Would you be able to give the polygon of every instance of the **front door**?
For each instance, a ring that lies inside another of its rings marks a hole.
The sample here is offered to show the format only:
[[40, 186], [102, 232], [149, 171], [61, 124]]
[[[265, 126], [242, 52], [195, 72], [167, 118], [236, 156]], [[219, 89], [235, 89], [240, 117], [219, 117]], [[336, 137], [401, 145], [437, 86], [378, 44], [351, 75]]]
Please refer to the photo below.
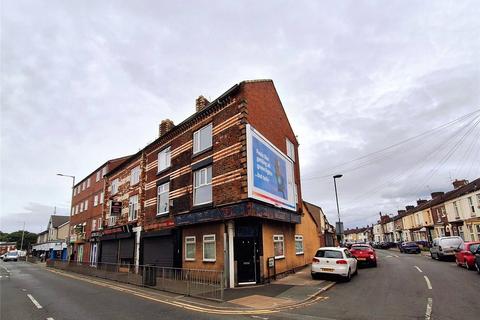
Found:
[[241, 237], [235, 239], [235, 251], [237, 259], [237, 278], [239, 284], [252, 284], [256, 283], [257, 275], [256, 260], [257, 245], [255, 237]]

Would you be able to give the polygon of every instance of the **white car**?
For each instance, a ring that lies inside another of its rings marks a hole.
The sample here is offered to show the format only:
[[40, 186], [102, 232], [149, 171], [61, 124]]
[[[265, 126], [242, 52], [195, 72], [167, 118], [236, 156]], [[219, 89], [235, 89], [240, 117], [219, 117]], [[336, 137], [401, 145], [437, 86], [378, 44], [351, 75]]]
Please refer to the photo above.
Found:
[[338, 275], [349, 281], [353, 275], [358, 274], [357, 265], [357, 260], [346, 248], [334, 247], [323, 247], [318, 249], [312, 261], [311, 272], [312, 278], [314, 279], [318, 278], [318, 276], [327, 274]]

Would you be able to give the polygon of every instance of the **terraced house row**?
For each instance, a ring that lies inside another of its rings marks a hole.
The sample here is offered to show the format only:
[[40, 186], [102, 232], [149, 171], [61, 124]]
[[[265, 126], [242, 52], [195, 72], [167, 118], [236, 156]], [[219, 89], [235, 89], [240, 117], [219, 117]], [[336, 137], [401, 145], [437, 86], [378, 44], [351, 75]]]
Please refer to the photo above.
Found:
[[177, 125], [168, 119], [161, 121], [158, 138], [135, 154], [105, 163], [76, 185], [73, 197], [71, 239], [73, 253], [77, 261], [111, 263], [222, 270], [226, 276], [226, 284], [232, 286], [262, 282], [271, 274], [267, 262], [270, 257], [275, 263], [275, 272], [281, 273], [309, 263], [317, 247], [333, 239], [333, 233], [321, 210], [315, 206], [307, 207], [302, 201], [297, 140], [271, 79], [240, 82], [211, 102], [201, 95], [196, 101], [194, 114]]
[[464, 180], [455, 180], [453, 183], [453, 190], [446, 192], [437, 192], [431, 193], [431, 200], [418, 199], [415, 206], [411, 205], [407, 206], [404, 210], [399, 210], [396, 216], [381, 215], [379, 222], [373, 226], [373, 242], [431, 241], [437, 237], [453, 235], [462, 237], [466, 241], [480, 241], [480, 177], [471, 182]]

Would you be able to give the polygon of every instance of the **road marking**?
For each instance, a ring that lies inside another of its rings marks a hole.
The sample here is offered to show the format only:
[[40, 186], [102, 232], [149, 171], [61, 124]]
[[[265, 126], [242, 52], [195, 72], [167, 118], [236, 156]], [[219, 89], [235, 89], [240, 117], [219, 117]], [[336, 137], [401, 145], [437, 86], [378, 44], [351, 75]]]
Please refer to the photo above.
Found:
[[431, 282], [430, 281], [428, 277], [426, 276], [424, 276], [425, 280], [427, 284], [428, 289], [432, 290]]
[[23, 293], [24, 292], [28, 291], [26, 289], [22, 289]]
[[253, 315], [250, 317], [258, 319], [267, 320], [270, 318], [266, 317], [262, 317], [254, 315]]
[[46, 320], [53, 320], [55, 319], [51, 317], [47, 317], [49, 318], [46, 318]]
[[432, 311], [433, 300], [432, 298], [428, 298], [427, 303], [426, 313], [425, 316], [425, 320], [429, 320], [431, 319], [431, 315]]
[[423, 273], [423, 271], [417, 266], [413, 266], [421, 273]]
[[394, 254], [392, 254], [394, 257], [399, 258], [399, 256]]
[[38, 302], [31, 294], [27, 294], [27, 295], [35, 306], [39, 309], [42, 309], [42, 307]]

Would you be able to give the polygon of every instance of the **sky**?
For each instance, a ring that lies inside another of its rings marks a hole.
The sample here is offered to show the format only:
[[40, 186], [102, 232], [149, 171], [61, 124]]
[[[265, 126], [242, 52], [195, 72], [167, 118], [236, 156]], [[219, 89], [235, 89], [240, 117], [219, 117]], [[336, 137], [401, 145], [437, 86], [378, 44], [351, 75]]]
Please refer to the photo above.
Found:
[[429, 199], [430, 192], [451, 190], [453, 179], [474, 179], [480, 177], [480, 127], [476, 121], [480, 107], [480, 7], [476, 1], [197, 1], [191, 3], [163, 1], [1, 1], [1, 111], [0, 230], [9, 232], [20, 229], [25, 221], [27, 230], [37, 232], [45, 229], [50, 214], [68, 214], [71, 194], [71, 179], [55, 176], [60, 172], [82, 178], [109, 159], [134, 153], [156, 138], [160, 121], [168, 117], [177, 124], [193, 113], [195, 99], [201, 94], [212, 100], [235, 84], [247, 79], [272, 79], [300, 144], [299, 152], [304, 200], [320, 205], [332, 223], [337, 219], [332, 174], [344, 174], [337, 182], [341, 216], [347, 228], [375, 223], [379, 213], [392, 214], [420, 198]]

